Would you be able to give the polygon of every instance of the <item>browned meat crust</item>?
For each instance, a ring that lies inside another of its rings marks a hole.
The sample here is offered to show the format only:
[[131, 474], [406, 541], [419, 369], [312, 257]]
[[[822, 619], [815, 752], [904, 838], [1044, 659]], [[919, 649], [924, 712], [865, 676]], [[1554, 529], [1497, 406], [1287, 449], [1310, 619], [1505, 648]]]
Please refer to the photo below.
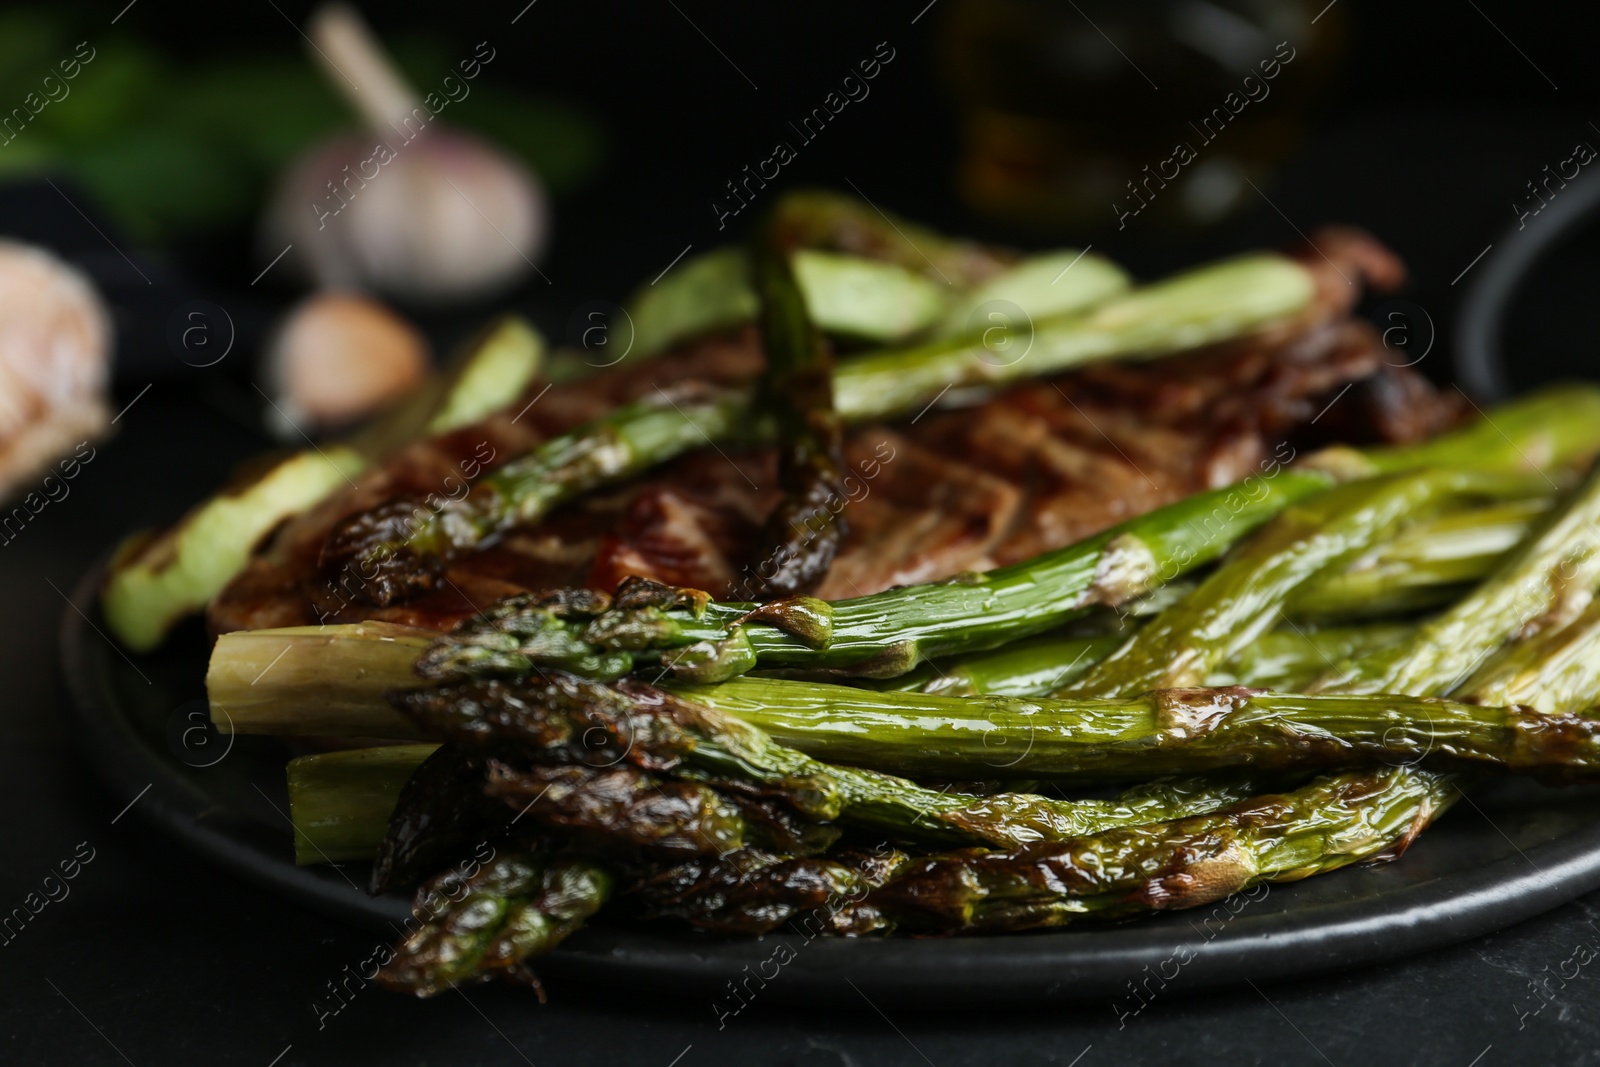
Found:
[[[1460, 395], [1442, 393], [1384, 349], [1373, 327], [1347, 317], [1364, 284], [1391, 288], [1404, 278], [1394, 255], [1356, 230], [1323, 230], [1300, 255], [1317, 277], [1318, 302], [1293, 328], [1155, 363], [1098, 365], [1051, 380], [1026, 383], [973, 408], [931, 413], [908, 424], [858, 426], [847, 439], [849, 534], [818, 594], [838, 599], [1020, 560], [1065, 544], [1199, 489], [1224, 485], [1325, 441], [1405, 442], [1458, 423], [1469, 410]], [[210, 608], [213, 631], [375, 618], [444, 628], [510, 592], [584, 583], [609, 590], [630, 573], [738, 598], [765, 562], [747, 556], [778, 499], [773, 455], [709, 450], [683, 457], [633, 485], [590, 495], [480, 553], [452, 564], [438, 590], [408, 604], [377, 610], [329, 584], [314, 565], [323, 537], [338, 521], [396, 495], [458, 492], [463, 467], [492, 466], [621, 402], [682, 379], [746, 382], [760, 367], [754, 336], [747, 330], [638, 366], [622, 366], [579, 383], [555, 388], [518, 419], [506, 413], [440, 440], [415, 444], [311, 512], [291, 520]]]

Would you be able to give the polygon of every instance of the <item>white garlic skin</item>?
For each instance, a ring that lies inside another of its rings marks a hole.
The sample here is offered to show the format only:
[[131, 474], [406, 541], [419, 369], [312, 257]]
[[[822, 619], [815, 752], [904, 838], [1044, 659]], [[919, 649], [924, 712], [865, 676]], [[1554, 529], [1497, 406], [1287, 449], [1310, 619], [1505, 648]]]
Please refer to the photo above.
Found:
[[532, 271], [543, 249], [548, 228], [548, 207], [543, 189], [531, 171], [474, 135], [434, 126], [406, 140], [404, 134], [334, 137], [310, 149], [285, 174], [268, 216], [263, 254], [269, 257], [292, 245], [290, 255], [319, 286], [360, 289], [407, 301], [444, 304], [480, 300], [510, 288]]
[[71, 452], [75, 444], [102, 437], [110, 424], [106, 398], [110, 369], [112, 334], [108, 311], [88, 278], [46, 250], [18, 242], [0, 240], [0, 495], [8, 495], [59, 456]]

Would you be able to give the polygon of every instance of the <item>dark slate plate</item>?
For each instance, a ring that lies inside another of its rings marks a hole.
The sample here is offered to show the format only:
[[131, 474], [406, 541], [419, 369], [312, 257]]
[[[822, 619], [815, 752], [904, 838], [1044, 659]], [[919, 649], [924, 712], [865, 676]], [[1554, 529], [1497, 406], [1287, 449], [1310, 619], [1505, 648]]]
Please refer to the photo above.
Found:
[[[1510, 780], [1479, 791], [1451, 811], [1396, 863], [1352, 868], [1201, 908], [1114, 927], [983, 938], [898, 940], [808, 939], [798, 934], [752, 939], [710, 938], [680, 928], [599, 926], [581, 932], [539, 966], [547, 982], [591, 981], [643, 991], [701, 997], [715, 1013], [738, 1008], [728, 983], [763, 1001], [912, 1001], [924, 1008], [942, 1002], [1008, 1004], [1046, 998], [1100, 1000], [1114, 1013], [1131, 1013], [1168, 990], [1193, 990], [1291, 976], [1379, 961], [1465, 940], [1538, 914], [1600, 886], [1600, 788], [1550, 789]], [[183, 632], [160, 654], [130, 660], [106, 638], [95, 604], [99, 569], [84, 578], [62, 623], [62, 663], [75, 729], [94, 768], [118, 795], [139, 799], [132, 810], [213, 861], [305, 905], [374, 930], [388, 931], [409, 913], [404, 898], [365, 895], [366, 866], [294, 867], [283, 774], [286, 748], [274, 739], [209, 735], [201, 728], [206, 645], [198, 628]]]

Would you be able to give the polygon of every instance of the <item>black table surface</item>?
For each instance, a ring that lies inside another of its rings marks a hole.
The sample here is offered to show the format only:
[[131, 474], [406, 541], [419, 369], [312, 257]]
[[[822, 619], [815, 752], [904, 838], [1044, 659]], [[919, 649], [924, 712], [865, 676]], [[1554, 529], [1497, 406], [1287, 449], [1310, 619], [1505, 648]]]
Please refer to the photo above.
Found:
[[[1422, 956], [1346, 973], [1212, 991], [1187, 985], [1181, 972], [1135, 1014], [1106, 1002], [1031, 1006], [971, 1016], [877, 1007], [870, 983], [861, 983], [856, 1011], [762, 1004], [722, 1020], [709, 1001], [648, 1003], [626, 987], [556, 986], [543, 1007], [525, 990], [489, 986], [418, 1003], [351, 982], [342, 1009], [328, 1015], [329, 987], [349, 977], [374, 950], [373, 937], [274, 897], [193, 856], [141, 821], [137, 796], [112, 795], [84, 769], [59, 708], [55, 624], [77, 579], [124, 530], [169, 519], [261, 443], [249, 422], [257, 401], [239, 379], [162, 378], [146, 395], [137, 376], [119, 383], [118, 406], [135, 401], [70, 489], [0, 550], [0, 676], [6, 731], [0, 749], [0, 919], [47, 889], [55, 897], [24, 925], [0, 932], [0, 1062], [20, 1064], [242, 1064], [262, 1067], [322, 1064], [634, 1064], [663, 1067], [729, 1062], [818, 1065], [1048, 1063], [1086, 1067], [1123, 1063], [1414, 1064], [1478, 1067], [1500, 1064], [1600, 1062], [1600, 1007], [1587, 984], [1600, 957], [1599, 893], [1509, 929]], [[1290, 164], [1272, 198], [1236, 225], [1230, 244], [1284, 244], [1323, 218], [1366, 224], [1405, 254], [1416, 272], [1411, 296], [1447, 328], [1460, 289], [1450, 281], [1514, 220], [1510, 205], [1542, 165], [1562, 158], [1582, 123], [1527, 113], [1489, 114], [1430, 105], [1408, 111], [1376, 110], [1323, 127]], [[75, 878], [45, 882], [75, 860]], [[677, 246], [669, 234], [659, 239], [664, 261]]]

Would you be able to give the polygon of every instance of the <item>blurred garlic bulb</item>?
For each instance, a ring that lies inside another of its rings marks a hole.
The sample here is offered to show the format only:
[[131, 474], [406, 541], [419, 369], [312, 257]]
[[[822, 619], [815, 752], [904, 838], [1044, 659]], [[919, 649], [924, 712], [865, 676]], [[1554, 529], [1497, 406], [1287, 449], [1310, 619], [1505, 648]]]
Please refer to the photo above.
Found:
[[[443, 303], [485, 297], [514, 283], [532, 269], [548, 230], [545, 194], [532, 172], [476, 136], [442, 127], [436, 115], [401, 77], [354, 9], [336, 3], [316, 10], [307, 29], [316, 55], [330, 78], [369, 124], [367, 134], [335, 136], [308, 150], [285, 174], [265, 221], [263, 255], [270, 257], [291, 245], [291, 257], [321, 286], [366, 289], [408, 300]], [[437, 94], [428, 94], [441, 112], [449, 102]]]
[[353, 293], [327, 291], [304, 300], [289, 313], [268, 346], [266, 376], [275, 398], [276, 431], [297, 438], [298, 432], [346, 426], [393, 403], [421, 385], [430, 363], [426, 341], [415, 327], [376, 300]]
[[89, 280], [50, 253], [26, 244], [0, 240], [0, 496], [7, 496], [77, 444], [103, 436], [110, 424], [106, 395], [109, 374], [111, 335], [108, 313]]

